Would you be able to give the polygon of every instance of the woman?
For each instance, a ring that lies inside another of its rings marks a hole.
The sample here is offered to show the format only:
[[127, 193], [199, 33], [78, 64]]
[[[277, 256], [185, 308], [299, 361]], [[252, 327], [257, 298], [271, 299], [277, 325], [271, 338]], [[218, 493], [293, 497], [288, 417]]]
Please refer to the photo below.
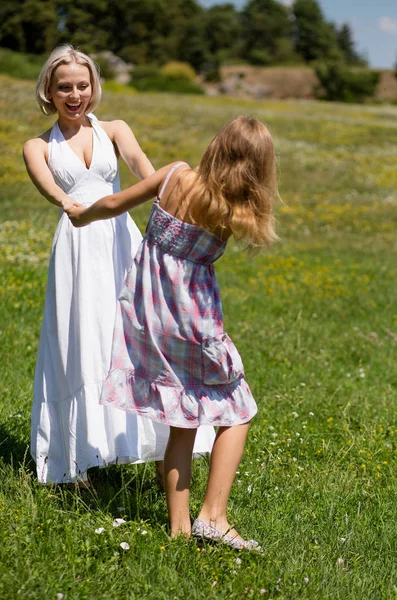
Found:
[[[139, 462], [162, 459], [168, 437], [168, 427], [99, 405], [101, 387], [109, 368], [117, 296], [121, 288], [125, 275], [141, 239], [138, 229], [128, 214], [79, 230], [74, 229], [62, 211], [54, 239], [50, 261], [43, 322], [35, 375], [32, 420], [31, 453], [36, 462], [38, 479], [43, 483], [86, 483], [88, 468], [112, 463]], [[44, 114], [58, 114], [58, 120], [50, 130], [26, 143], [23, 152], [28, 173], [40, 193], [51, 203], [66, 210], [74, 201], [87, 206], [104, 195], [120, 191], [118, 157], [122, 157], [132, 172], [141, 179], [155, 171], [124, 121], [99, 122], [92, 113], [99, 104], [101, 93], [99, 77], [93, 61], [86, 55], [65, 44], [54, 50], [43, 67], [36, 86], [36, 99]], [[212, 428], [202, 430], [194, 452], [208, 452], [211, 448], [214, 435]]]

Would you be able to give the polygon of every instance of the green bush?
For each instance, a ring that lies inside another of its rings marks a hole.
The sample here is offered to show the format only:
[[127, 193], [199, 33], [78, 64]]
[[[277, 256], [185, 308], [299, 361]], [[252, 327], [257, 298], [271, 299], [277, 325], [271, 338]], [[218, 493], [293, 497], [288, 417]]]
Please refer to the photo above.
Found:
[[19, 79], [23, 79], [36, 80], [45, 61], [45, 58], [39, 55], [33, 55], [16, 52], [5, 48], [0, 48], [0, 73], [6, 74]]
[[161, 73], [170, 79], [182, 81], [187, 81], [194, 82], [196, 79], [196, 73], [192, 66], [188, 63], [184, 62], [172, 61], [174, 62], [169, 62], [161, 68]]
[[98, 66], [99, 67], [100, 77], [106, 80], [109, 80], [114, 79], [115, 75], [115, 71], [114, 70], [105, 56], [97, 55], [95, 57], [95, 62]]
[[206, 82], [213, 83], [218, 83], [222, 80], [221, 73], [219, 69], [220, 68], [214, 68], [209, 70], [204, 73], [204, 78]]
[[132, 72], [131, 76], [135, 81], [148, 78], [155, 77], [159, 76], [161, 72], [159, 66], [152, 64], [144, 64], [135, 67]]
[[351, 102], [362, 102], [367, 98], [373, 96], [380, 77], [380, 73], [366, 69], [350, 68], [340, 61], [333, 62], [324, 62], [318, 63], [315, 67], [315, 72], [320, 83], [321, 87], [317, 92], [317, 97], [332, 101]]
[[272, 58], [269, 52], [265, 49], [253, 49], [249, 54], [247, 58], [249, 63], [256, 66], [266, 66], [272, 63]]
[[178, 79], [164, 74], [163, 70], [155, 65], [142, 65], [137, 67], [132, 71], [130, 85], [134, 87], [137, 90], [143, 92], [165, 92], [189, 94], [204, 94], [202, 88], [193, 81], [189, 81], [185, 79]]

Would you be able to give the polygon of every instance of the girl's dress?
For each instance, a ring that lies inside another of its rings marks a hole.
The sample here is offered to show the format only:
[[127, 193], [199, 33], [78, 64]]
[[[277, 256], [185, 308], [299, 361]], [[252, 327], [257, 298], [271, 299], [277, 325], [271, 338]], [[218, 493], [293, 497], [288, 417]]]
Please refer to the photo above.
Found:
[[222, 308], [213, 264], [224, 252], [226, 243], [203, 228], [183, 222], [161, 208], [159, 201], [170, 176], [179, 163], [173, 167], [164, 183], [158, 199], [153, 205], [145, 236], [128, 273], [119, 301], [114, 332], [111, 369], [102, 389], [101, 403], [115, 406], [162, 423], [181, 428], [196, 428], [200, 425], [230, 426], [248, 422], [255, 415], [257, 408], [248, 385], [245, 381], [242, 362], [237, 350], [223, 328]]
[[[142, 238], [138, 229], [128, 214], [79, 229], [73, 227], [66, 214], [62, 213], [54, 238], [50, 260], [44, 314], [35, 374], [32, 419], [31, 452], [36, 462], [38, 479], [42, 482], [72, 482], [78, 479], [86, 479], [87, 468], [113, 463], [138, 462], [162, 459], [168, 438], [169, 427], [98, 404], [103, 381], [109, 372], [117, 296], [122, 287], [124, 278]], [[91, 165], [88, 169], [73, 151], [65, 139], [57, 123], [52, 128], [48, 147], [49, 151], [48, 164], [56, 183], [77, 202], [87, 205], [106, 195], [120, 190], [118, 164], [112, 143], [93, 115], [89, 115], [93, 136], [93, 152]], [[213, 428], [205, 428], [199, 433], [195, 453], [211, 451], [214, 434]]]

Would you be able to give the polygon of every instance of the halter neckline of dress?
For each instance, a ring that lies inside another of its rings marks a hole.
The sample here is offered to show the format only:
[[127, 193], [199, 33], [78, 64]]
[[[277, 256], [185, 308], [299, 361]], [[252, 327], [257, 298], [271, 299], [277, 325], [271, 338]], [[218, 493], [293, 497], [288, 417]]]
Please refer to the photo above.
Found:
[[54, 125], [57, 129], [60, 135], [62, 140], [66, 143], [70, 151], [79, 162], [87, 171], [91, 171], [94, 161], [96, 146], [95, 140], [96, 136], [95, 133], [96, 133], [94, 125], [95, 118], [93, 118], [87, 114], [86, 116], [90, 124], [90, 128], [92, 129], [92, 151], [90, 164], [88, 167], [85, 162], [86, 161], [82, 161], [70, 145], [59, 125], [59, 121], [58, 119]]

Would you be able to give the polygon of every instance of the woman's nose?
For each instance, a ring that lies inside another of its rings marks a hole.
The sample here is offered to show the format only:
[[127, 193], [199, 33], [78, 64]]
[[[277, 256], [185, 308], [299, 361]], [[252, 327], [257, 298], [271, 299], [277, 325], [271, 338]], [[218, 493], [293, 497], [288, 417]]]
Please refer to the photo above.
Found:
[[73, 87], [70, 96], [74, 99], [78, 99], [79, 97], [79, 91], [77, 87]]

